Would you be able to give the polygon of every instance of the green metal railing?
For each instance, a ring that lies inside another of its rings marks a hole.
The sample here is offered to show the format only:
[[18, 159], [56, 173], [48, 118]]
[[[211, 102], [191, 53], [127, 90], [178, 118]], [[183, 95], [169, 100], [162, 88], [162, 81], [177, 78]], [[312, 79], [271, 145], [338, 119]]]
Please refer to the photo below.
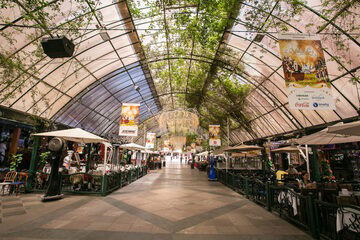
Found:
[[[94, 175], [85, 173], [65, 174], [60, 174], [61, 180], [61, 190], [63, 193], [84, 194], [100, 194], [104, 196], [138, 179], [147, 174], [147, 166], [142, 166], [142, 167], [129, 170], [123, 172], [106, 174], [107, 175]], [[32, 186], [32, 191], [39, 191], [41, 192], [46, 190], [48, 185], [49, 176], [50, 175], [42, 172], [37, 172], [33, 181]]]
[[251, 200], [266, 208], [270, 211], [277, 213], [279, 216], [296, 225], [309, 233], [316, 239], [355, 240], [360, 240], [360, 207], [354, 206], [345, 206], [329, 203], [314, 199], [314, 196], [304, 196], [287, 187], [274, 184], [270, 182], [263, 182], [252, 176], [245, 176], [238, 172], [230, 170], [226, 171], [222, 169], [217, 169], [217, 177], [220, 182], [234, 190], [244, 195]]

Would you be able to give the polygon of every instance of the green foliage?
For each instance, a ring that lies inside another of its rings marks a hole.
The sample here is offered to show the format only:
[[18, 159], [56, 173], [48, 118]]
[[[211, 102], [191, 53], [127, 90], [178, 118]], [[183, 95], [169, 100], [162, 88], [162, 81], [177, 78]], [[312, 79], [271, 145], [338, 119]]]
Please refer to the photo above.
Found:
[[[37, 103], [40, 95], [44, 94], [34, 86], [41, 80], [37, 77], [40, 68], [38, 63], [45, 57], [40, 42], [41, 37], [48, 37], [50, 34], [54, 36], [58, 35], [60, 36], [65, 35], [70, 39], [79, 38], [82, 32], [79, 29], [86, 26], [93, 17], [91, 10], [99, 3], [93, 0], [72, 0], [71, 2], [74, 6], [70, 9], [64, 6], [65, 0], [52, 1], [38, 0], [29, 0], [25, 1], [15, 0], [0, 0], [0, 7], [3, 9], [16, 9], [20, 11], [17, 15], [22, 15], [21, 24], [32, 26], [31, 30], [24, 28], [12, 26], [13, 16], [9, 11], [5, 14], [0, 15], [0, 19], [1, 23], [10, 24], [0, 31], [0, 36], [6, 40], [6, 46], [0, 50], [0, 83], [2, 90], [0, 101], [6, 103], [10, 103], [12, 98], [19, 95], [13, 92], [23, 94], [25, 90], [28, 90], [33, 101], [34, 105], [33, 110], [36, 114], [38, 110]], [[24, 46], [24, 43], [19, 43], [17, 39], [25, 39], [30, 44], [25, 48], [19, 48], [19, 44]], [[50, 99], [43, 98], [45, 104], [49, 103]], [[64, 21], [59, 25], [59, 17], [62, 17]], [[101, 19], [103, 17], [97, 16]]]
[[198, 135], [195, 133], [189, 133], [187, 134], [186, 135], [186, 146], [190, 146], [192, 144], [190, 143], [195, 143], [197, 138], [198, 138]]
[[45, 165], [50, 159], [51, 154], [50, 151], [46, 151], [48, 152], [42, 152], [40, 155], [40, 160], [39, 158], [37, 169], [42, 169]]
[[33, 115], [31, 115], [30, 118], [33, 122], [34, 131], [35, 133], [42, 132], [48, 130], [53, 130], [55, 128], [54, 123], [53, 121], [49, 120]]
[[[232, 50], [223, 45], [220, 50], [223, 54], [218, 59], [214, 59], [225, 30], [230, 27], [239, 10], [239, 1], [229, 0], [203, 1], [199, 0], [171, 1], [133, 1], [129, 2], [132, 15], [139, 18], [150, 17], [150, 29], [165, 29], [165, 36], [157, 31], [148, 31], [152, 38], [144, 47], [145, 53], [148, 59], [156, 59], [166, 55], [176, 57], [169, 60], [167, 59], [150, 63], [149, 66], [152, 71], [153, 77], [156, 84], [158, 93], [173, 93], [171, 98], [175, 99], [174, 108], [178, 107], [195, 108], [200, 116], [200, 125], [207, 130], [208, 124], [223, 123], [230, 117], [236, 117], [235, 122], [239, 119], [246, 120], [248, 116], [243, 112], [246, 104], [245, 100], [250, 88], [247, 84], [241, 84], [233, 77], [233, 73], [240, 73], [244, 71], [243, 64], [237, 62]], [[169, 97], [162, 97], [165, 108], [170, 105]], [[233, 72], [224, 70], [236, 66]], [[190, 59], [190, 54], [198, 60]], [[148, 7], [144, 12], [144, 5]]]
[[10, 169], [11, 171], [15, 171], [19, 170], [18, 168], [21, 163], [23, 159], [23, 154], [12, 154], [9, 156], [10, 164]]

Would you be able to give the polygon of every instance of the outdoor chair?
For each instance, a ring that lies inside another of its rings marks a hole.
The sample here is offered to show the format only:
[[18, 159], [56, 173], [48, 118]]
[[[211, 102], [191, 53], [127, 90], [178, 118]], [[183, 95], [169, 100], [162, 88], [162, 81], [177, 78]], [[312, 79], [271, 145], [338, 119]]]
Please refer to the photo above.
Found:
[[[18, 175], [18, 177], [17, 181], [12, 182], [11, 185], [15, 186], [15, 191], [16, 195], [19, 193], [20, 187], [24, 187], [25, 190], [25, 187], [25, 185], [28, 179], [28, 173], [24, 172], [20, 172]], [[24, 189], [24, 193], [25, 191]]]
[[4, 180], [0, 185], [2, 188], [2, 195], [4, 195], [5, 189], [6, 186], [8, 191], [9, 195], [11, 192], [11, 186], [14, 181], [15, 183], [16, 175], [17, 177], [17, 172], [13, 171], [9, 171], [11, 172], [8, 172], [5, 176]]

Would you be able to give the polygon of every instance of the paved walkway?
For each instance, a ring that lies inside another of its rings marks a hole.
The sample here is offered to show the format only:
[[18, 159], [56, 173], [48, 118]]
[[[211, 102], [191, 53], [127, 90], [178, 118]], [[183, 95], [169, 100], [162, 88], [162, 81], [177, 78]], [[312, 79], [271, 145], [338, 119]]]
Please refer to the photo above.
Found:
[[242, 239], [291, 240], [311, 239], [304, 233], [285, 221], [248, 200], [217, 182], [208, 182], [205, 174], [187, 166], [172, 165], [166, 168], [150, 174], [106, 197], [84, 196], [67, 196], [59, 201], [43, 203], [39, 201], [39, 195], [33, 194], [22, 195], [18, 197], [1, 197], [1, 208], [0, 239], [52, 239], [67, 239], [102, 240], [106, 239], [127, 240], [137, 239], [146, 240], [180, 240], [199, 239], [213, 240]]

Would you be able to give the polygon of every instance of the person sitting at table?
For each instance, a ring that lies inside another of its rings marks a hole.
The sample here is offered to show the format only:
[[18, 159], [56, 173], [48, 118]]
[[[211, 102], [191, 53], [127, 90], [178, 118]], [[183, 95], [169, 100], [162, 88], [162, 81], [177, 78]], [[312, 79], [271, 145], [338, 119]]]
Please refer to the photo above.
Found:
[[64, 158], [63, 163], [63, 167], [67, 170], [69, 170], [71, 165], [73, 153], [73, 151], [69, 150], [67, 153], [69, 154]]
[[297, 170], [295, 169], [293, 165], [292, 166], [290, 163], [289, 168], [286, 172], [290, 175], [295, 175], [299, 174]]
[[288, 174], [287, 172], [282, 169], [278, 164], [276, 168], [279, 170], [276, 172], [276, 179], [279, 183], [283, 183], [283, 176]]
[[310, 181], [309, 174], [308, 172], [303, 172], [301, 178], [302, 179], [297, 179], [299, 188], [301, 189], [304, 188], [312, 188], [313, 186], [312, 182]]

